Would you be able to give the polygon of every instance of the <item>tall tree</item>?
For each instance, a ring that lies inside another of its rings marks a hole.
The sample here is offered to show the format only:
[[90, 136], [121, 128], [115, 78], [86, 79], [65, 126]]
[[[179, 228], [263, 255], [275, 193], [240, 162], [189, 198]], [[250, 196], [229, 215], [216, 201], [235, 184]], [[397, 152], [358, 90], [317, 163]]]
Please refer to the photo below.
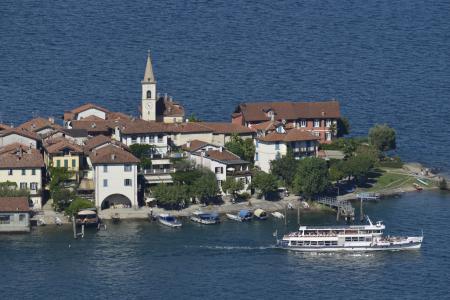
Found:
[[226, 149], [235, 154], [244, 160], [248, 161], [252, 163], [253, 163], [254, 159], [255, 151], [255, 146], [252, 139], [243, 139], [236, 134], [233, 134], [230, 140], [230, 141], [225, 144]]
[[269, 174], [262, 171], [257, 171], [254, 176], [251, 183], [252, 187], [258, 190], [259, 190], [263, 197], [264, 198], [265, 198], [270, 194], [276, 192], [278, 188], [278, 183], [277, 178], [273, 174]]
[[386, 124], [377, 124], [369, 130], [369, 143], [377, 149], [383, 152], [396, 149], [396, 133], [394, 129], [390, 127]]
[[304, 196], [309, 197], [320, 195], [326, 191], [330, 184], [327, 164], [325, 160], [313, 157], [309, 157], [304, 159], [300, 160], [298, 169], [295, 176], [293, 182], [293, 187], [295, 192], [299, 194], [303, 194]]
[[143, 144], [134, 144], [130, 146], [130, 152], [136, 157], [140, 159], [140, 163], [139, 166], [143, 169], [148, 169], [150, 168], [152, 163], [150, 158], [152, 154], [154, 151], [154, 147], [153, 145]]
[[291, 148], [288, 148], [287, 154], [279, 159], [274, 160], [270, 162], [271, 168], [271, 173], [280, 178], [289, 186], [291, 186], [298, 166], [298, 160], [295, 159]]
[[343, 117], [337, 120], [337, 122], [336, 129], [335, 127], [337, 137], [342, 137], [350, 133], [350, 123], [348, 119], [344, 117]]
[[201, 176], [194, 182], [193, 187], [193, 192], [195, 196], [199, 198], [201, 202], [206, 203], [212, 198], [216, 197], [220, 192], [215, 174], [209, 170], [204, 169]]
[[230, 193], [234, 199], [236, 197], [236, 193], [244, 189], [244, 185], [242, 181], [240, 180], [236, 180], [236, 178], [232, 177], [227, 177], [225, 181], [222, 184], [222, 190], [227, 193]]

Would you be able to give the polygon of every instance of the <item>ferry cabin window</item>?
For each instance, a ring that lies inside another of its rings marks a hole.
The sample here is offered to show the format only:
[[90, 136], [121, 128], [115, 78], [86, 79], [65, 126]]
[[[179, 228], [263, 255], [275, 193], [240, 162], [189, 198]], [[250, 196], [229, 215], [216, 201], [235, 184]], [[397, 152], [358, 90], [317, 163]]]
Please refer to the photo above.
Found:
[[311, 241], [311, 245], [317, 245], [317, 241]]
[[358, 241], [358, 237], [352, 237], [351, 240], [354, 241]]
[[364, 241], [366, 239], [363, 237], [359, 237], [359, 241]]
[[331, 244], [333, 245], [337, 245], [337, 241], [332, 241]]
[[324, 245], [324, 241], [318, 241], [318, 245], [322, 245], [323, 246]]
[[295, 246], [296, 244], [297, 246], [297, 241], [291, 241], [291, 245]]
[[304, 241], [304, 245], [307, 246], [311, 245], [310, 244], [310, 241]]
[[330, 246], [331, 242], [332, 241], [325, 241], [325, 246]]
[[346, 237], [345, 240], [346, 242], [351, 241], [351, 237]]

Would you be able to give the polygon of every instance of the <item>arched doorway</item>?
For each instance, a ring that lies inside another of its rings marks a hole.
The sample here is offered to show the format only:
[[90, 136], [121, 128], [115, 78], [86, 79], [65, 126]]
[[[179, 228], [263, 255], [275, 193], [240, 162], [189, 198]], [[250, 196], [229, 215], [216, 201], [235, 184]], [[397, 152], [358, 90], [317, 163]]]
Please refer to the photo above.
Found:
[[101, 205], [101, 210], [116, 206], [117, 207], [129, 207], [133, 206], [129, 198], [121, 194], [114, 194], [109, 196], [104, 199]]

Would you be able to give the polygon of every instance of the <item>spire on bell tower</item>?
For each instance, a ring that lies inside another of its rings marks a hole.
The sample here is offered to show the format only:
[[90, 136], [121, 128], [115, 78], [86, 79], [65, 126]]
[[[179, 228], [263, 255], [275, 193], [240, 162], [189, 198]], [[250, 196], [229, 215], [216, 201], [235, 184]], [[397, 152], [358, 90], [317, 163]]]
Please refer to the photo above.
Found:
[[142, 82], [154, 83], [156, 82], [155, 79], [154, 75], [153, 70], [150, 53], [150, 50], [148, 50], [148, 54], [146, 67], [144, 77]]

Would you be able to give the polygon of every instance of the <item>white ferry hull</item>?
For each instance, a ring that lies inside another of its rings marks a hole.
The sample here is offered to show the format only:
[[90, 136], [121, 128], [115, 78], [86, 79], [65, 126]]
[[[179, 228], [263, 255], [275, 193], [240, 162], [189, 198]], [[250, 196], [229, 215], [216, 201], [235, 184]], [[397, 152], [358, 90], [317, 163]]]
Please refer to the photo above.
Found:
[[390, 251], [413, 250], [417, 250], [421, 248], [421, 243], [401, 246], [372, 247], [293, 247], [289, 246], [285, 247], [281, 246], [278, 248], [299, 252], [360, 252], [383, 251]]

